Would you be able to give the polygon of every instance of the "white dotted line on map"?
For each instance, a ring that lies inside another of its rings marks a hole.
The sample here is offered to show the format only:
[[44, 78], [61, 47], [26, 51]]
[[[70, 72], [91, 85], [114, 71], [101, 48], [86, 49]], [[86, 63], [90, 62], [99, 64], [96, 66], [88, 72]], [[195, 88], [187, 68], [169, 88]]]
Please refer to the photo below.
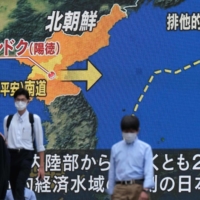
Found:
[[[171, 74], [175, 74], [176, 75], [191, 68], [192, 66], [190, 65], [188, 65], [184, 67], [183, 68], [182, 70], [181, 68], [173, 71], [174, 70], [169, 69], [159, 70], [155, 70], [153, 74], [154, 75], [151, 75], [148, 81], [148, 84], [146, 84], [143, 90], [143, 93], [139, 96], [138, 101], [135, 105], [134, 108], [134, 112], [137, 112], [139, 107], [139, 106], [144, 98], [144, 97], [148, 90], [150, 85], [151, 85], [156, 75], [159, 75], [163, 73]], [[195, 66], [200, 64], [200, 60], [193, 62], [194, 67]]]

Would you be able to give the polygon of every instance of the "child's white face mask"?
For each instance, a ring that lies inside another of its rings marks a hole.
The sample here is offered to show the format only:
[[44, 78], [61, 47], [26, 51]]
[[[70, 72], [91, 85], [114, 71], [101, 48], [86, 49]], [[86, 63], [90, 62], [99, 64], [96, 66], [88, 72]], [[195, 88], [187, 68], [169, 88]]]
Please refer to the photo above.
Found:
[[138, 133], [122, 133], [123, 137], [126, 142], [126, 143], [130, 143], [134, 142], [135, 138], [136, 140], [137, 134]]

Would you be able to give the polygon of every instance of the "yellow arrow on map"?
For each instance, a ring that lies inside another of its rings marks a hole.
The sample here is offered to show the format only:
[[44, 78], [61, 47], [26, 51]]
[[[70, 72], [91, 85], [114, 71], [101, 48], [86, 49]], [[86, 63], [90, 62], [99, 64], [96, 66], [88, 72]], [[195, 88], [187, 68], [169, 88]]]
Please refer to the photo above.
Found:
[[62, 70], [60, 74], [60, 77], [62, 81], [87, 81], [87, 90], [89, 90], [102, 76], [102, 75], [92, 63], [88, 60], [87, 63], [87, 69], [85, 70]]

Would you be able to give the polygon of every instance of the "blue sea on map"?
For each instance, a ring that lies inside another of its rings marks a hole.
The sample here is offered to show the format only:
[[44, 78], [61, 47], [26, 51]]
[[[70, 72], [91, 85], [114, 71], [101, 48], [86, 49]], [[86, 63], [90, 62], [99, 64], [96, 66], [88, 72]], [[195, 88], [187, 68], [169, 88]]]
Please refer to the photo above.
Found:
[[[191, 16], [194, 12], [198, 13], [200, 9], [200, 4], [197, 5], [197, 0], [186, 1], [175, 7], [167, 9], [162, 9], [158, 7], [154, 7], [152, 3], [146, 3], [136, 12], [132, 12], [129, 17], [120, 21], [111, 29], [110, 34], [109, 46], [103, 48], [88, 59], [102, 72], [103, 76], [94, 86], [91, 90], [86, 91], [85, 83], [75, 83], [82, 88], [85, 97], [97, 115], [98, 121], [98, 128], [97, 132], [98, 142], [97, 148], [109, 148], [115, 143], [122, 139], [120, 127], [120, 119], [126, 114], [134, 114], [138, 116], [141, 122], [139, 137], [143, 140], [151, 144], [153, 148], [200, 148], [200, 130], [199, 122], [200, 116], [200, 65], [193, 66], [193, 62], [200, 60], [200, 32], [196, 30], [186, 31], [167, 31], [167, 17], [168, 13], [187, 13]], [[135, 105], [138, 101], [139, 96], [144, 93], [144, 88], [153, 72], [160, 69], [169, 69], [173, 70], [172, 74], [163, 73], [154, 76], [154, 79], [140, 104], [137, 112], [133, 111]], [[81, 69], [86, 67], [86, 61], [74, 64], [70, 69]], [[189, 64], [193, 67], [185, 71], [183, 68]], [[183, 69], [180, 73], [174, 75], [174, 70]]]
[[[115, 143], [122, 139], [120, 127], [120, 119], [126, 114], [134, 114], [138, 116], [141, 122], [139, 137], [143, 140], [151, 144], [153, 148], [199, 148], [200, 132], [199, 120], [200, 116], [200, 65], [193, 66], [193, 62], [200, 60], [199, 47], [200, 49], [199, 31], [167, 31], [167, 17], [168, 13], [186, 13], [190, 14], [199, 12], [200, 8], [195, 0], [183, 2], [178, 6], [168, 9], [162, 9], [158, 7], [154, 7], [151, 3], [142, 5], [138, 12], [133, 12], [126, 18], [116, 23], [109, 33], [111, 36], [109, 42], [109, 46], [102, 48], [88, 59], [102, 72], [103, 76], [88, 92], [84, 83], [76, 82], [74, 83], [81, 87], [85, 97], [93, 109], [97, 116], [98, 124], [97, 134], [98, 140], [97, 148], [109, 148]], [[21, 64], [15, 60], [1, 60], [1, 81], [24, 81], [31, 71], [31, 67]], [[3, 132], [3, 119], [5, 115], [14, 113], [16, 112], [12, 96], [3, 97], [1, 93], [0, 106], [1, 110], [0, 115], [0, 131]], [[29, 111], [38, 114], [42, 119], [42, 121], [50, 121], [49, 113], [43, 101], [40, 101], [34, 98], [29, 107]], [[149, 86], [148, 91], [144, 94], [143, 90], [154, 71], [168, 69], [175, 70], [182, 69], [181, 73], [177, 74], [171, 73], [172, 74], [162, 73], [154, 76], [154, 80]], [[72, 69], [81, 69], [86, 68], [86, 61], [73, 64]], [[134, 107], [142, 93], [145, 96], [140, 104], [137, 112], [133, 111]], [[183, 68], [189, 64], [193, 67], [185, 71]]]

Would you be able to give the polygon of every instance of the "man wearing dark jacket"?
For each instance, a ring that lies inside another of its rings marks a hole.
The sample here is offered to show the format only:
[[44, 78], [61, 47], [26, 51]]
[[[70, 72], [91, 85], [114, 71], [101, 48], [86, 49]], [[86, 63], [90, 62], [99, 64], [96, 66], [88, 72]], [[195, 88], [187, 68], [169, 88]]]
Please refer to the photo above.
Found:
[[5, 198], [6, 192], [8, 187], [9, 171], [9, 155], [5, 141], [4, 137], [0, 132], [0, 200]]

